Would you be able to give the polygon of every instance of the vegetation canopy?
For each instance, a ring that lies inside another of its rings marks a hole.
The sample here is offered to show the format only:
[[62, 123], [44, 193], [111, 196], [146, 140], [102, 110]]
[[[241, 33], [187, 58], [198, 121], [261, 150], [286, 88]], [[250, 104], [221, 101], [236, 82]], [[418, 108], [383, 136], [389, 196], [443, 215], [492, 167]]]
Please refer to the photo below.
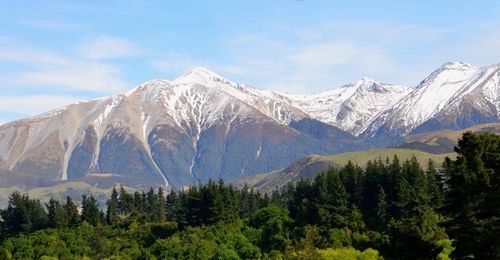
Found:
[[0, 259], [80, 259], [84, 258], [101, 259], [335, 259], [442, 259], [458, 258], [500, 259], [500, 136], [492, 134], [475, 135], [469, 132], [463, 134], [456, 147], [457, 159], [446, 159], [442, 167], [437, 168], [432, 161], [422, 166], [415, 157], [401, 162], [397, 155], [390, 159], [369, 161], [363, 169], [350, 161], [340, 170], [333, 169], [317, 174], [314, 180], [302, 180], [270, 194], [262, 194], [246, 187], [238, 189], [221, 181], [193, 187], [166, 195], [162, 189], [131, 193], [121, 187], [114, 188], [105, 206], [101, 208], [93, 194], [83, 195], [80, 204], [68, 198], [64, 201], [52, 199], [46, 204], [15, 191], [10, 195], [8, 207], [0, 211]]

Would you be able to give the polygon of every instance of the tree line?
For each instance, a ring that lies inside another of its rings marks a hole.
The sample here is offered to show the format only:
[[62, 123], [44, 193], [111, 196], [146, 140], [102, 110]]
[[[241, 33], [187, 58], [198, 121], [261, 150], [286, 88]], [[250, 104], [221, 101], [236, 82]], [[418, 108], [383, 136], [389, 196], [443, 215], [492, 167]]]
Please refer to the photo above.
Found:
[[369, 161], [364, 168], [350, 162], [339, 170], [333, 168], [318, 174], [311, 180], [302, 180], [270, 194], [262, 194], [247, 187], [237, 189], [220, 181], [213, 181], [181, 191], [173, 191], [166, 195], [161, 188], [144, 192], [130, 192], [121, 186], [113, 189], [103, 212], [93, 195], [83, 195], [79, 208], [69, 197], [63, 202], [52, 199], [44, 205], [39, 201], [18, 192], [11, 193], [8, 207], [0, 211], [0, 256], [19, 258], [38, 258], [45, 256], [64, 258], [83, 257], [100, 258], [115, 257], [175, 259], [227, 259], [381, 259], [435, 259], [466, 258], [493, 259], [500, 258], [500, 141], [498, 135], [465, 133], [458, 142], [456, 160], [447, 158], [439, 170], [431, 160], [422, 167], [415, 157], [402, 162], [396, 157]]

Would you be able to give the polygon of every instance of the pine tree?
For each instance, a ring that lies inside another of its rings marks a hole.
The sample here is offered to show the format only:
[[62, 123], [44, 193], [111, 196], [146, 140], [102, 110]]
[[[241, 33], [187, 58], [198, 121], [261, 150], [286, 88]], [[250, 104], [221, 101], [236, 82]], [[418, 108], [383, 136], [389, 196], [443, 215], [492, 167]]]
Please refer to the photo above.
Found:
[[113, 225], [117, 223], [118, 221], [118, 193], [115, 187], [113, 187], [110, 199], [107, 202], [107, 209], [106, 220], [108, 224]]
[[158, 189], [158, 221], [161, 222], [165, 222], [166, 218], [166, 203], [164, 193], [162, 188], [160, 186]]
[[71, 226], [77, 226], [80, 222], [80, 216], [76, 205], [73, 201], [69, 196], [67, 196], [65, 205], [63, 207], [68, 221], [68, 225]]
[[395, 197], [394, 195], [395, 200], [393, 203], [393, 216], [396, 218], [400, 218], [403, 216], [408, 216], [413, 209], [414, 204], [412, 204], [414, 198], [413, 195], [413, 190], [402, 172], [395, 176], [396, 185], [395, 190]]
[[315, 202], [320, 204], [320, 208], [330, 211], [329, 222], [329, 227], [343, 227], [348, 226], [348, 218], [349, 211], [347, 198], [348, 196], [342, 181], [341, 181], [339, 173], [336, 169], [330, 169], [326, 174], [326, 184], [327, 188], [326, 193], [321, 194], [317, 199], [319, 199]]
[[98, 204], [96, 200], [94, 195], [86, 196], [88, 195], [82, 195], [82, 208], [81, 219], [92, 225], [98, 225], [101, 221], [101, 213], [99, 209]]
[[387, 223], [388, 219], [387, 208], [388, 210], [387, 197], [383, 187], [380, 187], [377, 196], [377, 209], [378, 227], [383, 230]]
[[29, 233], [46, 227], [48, 216], [39, 200], [30, 199], [27, 194], [22, 195], [17, 191], [12, 193], [9, 199], [8, 206], [6, 209], [0, 210], [0, 216], [3, 221], [3, 228], [8, 235], [15, 235], [21, 232]]
[[158, 198], [153, 188], [150, 188], [149, 192], [146, 195], [146, 213], [150, 221], [154, 222], [158, 222], [159, 217], [158, 216]]
[[426, 172], [426, 175], [428, 187], [428, 191], [430, 203], [430, 206], [434, 208], [434, 209], [438, 209], [442, 207], [444, 203], [444, 197], [443, 195], [444, 189], [441, 182], [440, 184], [438, 173], [434, 165], [433, 161], [429, 159]]
[[118, 198], [118, 213], [122, 214], [131, 213], [133, 208], [133, 198], [131, 194], [127, 192], [123, 186], [121, 184], [118, 193], [119, 193]]
[[350, 160], [341, 170], [340, 174], [343, 180], [346, 190], [349, 195], [349, 203], [352, 204], [361, 205], [362, 201], [363, 193], [363, 185], [362, 187], [363, 179], [363, 171], [358, 165], [354, 165]]
[[500, 237], [500, 182], [500, 135], [486, 134], [476, 135], [467, 131], [458, 142], [458, 147], [454, 148], [458, 155], [456, 160], [447, 159], [444, 165], [445, 171], [448, 175], [446, 201], [444, 211], [450, 219], [447, 225], [447, 231], [455, 241], [456, 249], [453, 256], [460, 258], [472, 256], [479, 259], [500, 259], [500, 246], [498, 238]]
[[424, 206], [429, 205], [430, 201], [430, 197], [428, 191], [428, 186], [427, 179], [424, 172], [421, 167], [416, 157], [412, 155], [412, 158], [408, 161], [406, 161], [403, 167], [404, 174], [410, 185], [413, 191], [413, 199], [411, 207], [415, 210], [420, 210], [420, 208]]
[[48, 226], [54, 228], [64, 227], [68, 225], [68, 219], [65, 211], [63, 207], [60, 203], [60, 202], [56, 200], [53, 198], [51, 198], [46, 206], [48, 213]]

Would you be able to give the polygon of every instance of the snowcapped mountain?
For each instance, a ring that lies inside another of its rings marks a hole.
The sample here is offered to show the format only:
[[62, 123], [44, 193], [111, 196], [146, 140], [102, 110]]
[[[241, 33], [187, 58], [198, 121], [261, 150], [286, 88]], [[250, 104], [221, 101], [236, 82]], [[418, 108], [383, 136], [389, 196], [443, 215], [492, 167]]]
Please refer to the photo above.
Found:
[[38, 176], [45, 182], [50, 181], [81, 180], [94, 184], [119, 182], [131, 185], [148, 187], [152, 185], [166, 184], [178, 188], [182, 186], [219, 178], [229, 180], [281, 168], [298, 158], [311, 153], [326, 154], [365, 148], [366, 144], [350, 134], [330, 125], [312, 119], [283, 96], [274, 92], [258, 90], [249, 86], [237, 84], [205, 69], [197, 68], [173, 81], [155, 80], [145, 83], [126, 93], [105, 98], [76, 103], [41, 115], [0, 126], [0, 168], [33, 176]]
[[174, 188], [206, 182], [211, 179], [231, 180], [284, 168], [297, 159], [309, 154], [331, 154], [370, 148], [372, 140], [387, 144], [405, 135], [434, 130], [459, 129], [481, 123], [500, 122], [500, 64], [481, 68], [458, 62], [445, 64], [431, 74], [415, 88], [385, 84], [365, 77], [352, 84], [313, 95], [294, 95], [258, 89], [228, 80], [206, 69], [197, 68], [174, 80], [151, 80], [125, 93], [104, 98], [80, 102], [30, 118], [0, 125], [0, 187], [10, 187], [11, 183], [39, 186], [70, 180], [82, 181], [98, 186], [113, 185], [117, 182], [140, 188], [146, 188], [155, 185], [168, 185]]
[[500, 86], [499, 82], [500, 76], [500, 64], [481, 68], [459, 62], [451, 62], [443, 65], [420, 83], [415, 89], [394, 105], [378, 115], [362, 134], [366, 136], [372, 137], [393, 136], [401, 136], [428, 131], [445, 129], [452, 130], [465, 128], [476, 124], [500, 121]]
[[411, 88], [399, 85], [384, 84], [369, 78], [363, 78], [352, 84], [346, 85], [339, 88], [312, 95], [287, 95], [293, 104], [315, 119], [333, 125], [351, 133], [357, 135], [382, 111], [392, 106], [411, 91]]

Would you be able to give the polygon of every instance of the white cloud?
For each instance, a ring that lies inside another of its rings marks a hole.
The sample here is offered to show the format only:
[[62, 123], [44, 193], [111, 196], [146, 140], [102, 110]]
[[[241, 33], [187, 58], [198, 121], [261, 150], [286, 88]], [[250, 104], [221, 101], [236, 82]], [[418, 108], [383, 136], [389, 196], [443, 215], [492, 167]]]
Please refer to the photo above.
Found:
[[20, 63], [26, 64], [34, 66], [46, 66], [61, 65], [65, 65], [69, 63], [67, 59], [52, 53], [38, 50], [31, 48], [0, 48], [0, 61], [4, 61]]
[[85, 57], [91, 59], [108, 59], [128, 57], [133, 56], [138, 54], [139, 52], [138, 48], [132, 43], [128, 40], [116, 37], [108, 36], [102, 36], [84, 43], [78, 48], [78, 52], [82, 54]]
[[78, 56], [64, 55], [21, 45], [20, 47], [0, 47], [0, 61], [12, 62], [24, 65], [26, 66], [13, 75], [1, 75], [3, 80], [3, 85], [13, 85], [21, 88], [25, 86], [63, 87], [69, 90], [85, 90], [103, 93], [110, 93], [127, 89], [127, 84], [123, 79], [123, 74], [120, 68], [116, 65], [97, 60], [83, 58]]
[[177, 52], [169, 52], [161, 59], [155, 59], [151, 62], [151, 66], [155, 69], [163, 72], [172, 73], [178, 75], [186, 71], [191, 68], [196, 67], [204, 66], [209, 67], [205, 62], [191, 58], [189, 54]]
[[231, 76], [235, 76], [237, 80], [248, 80], [258, 87], [297, 93], [311, 93], [333, 88], [352, 82], [364, 76], [371, 77], [384, 82], [414, 86], [434, 69], [437, 64], [430, 64], [428, 57], [435, 57], [440, 55], [422, 55], [422, 53], [412, 53], [413, 50], [422, 49], [428, 53], [450, 36], [455, 34], [456, 30], [443, 27], [430, 27], [399, 24], [356, 22], [335, 22], [318, 27], [300, 28], [293, 28], [288, 36], [284, 38], [279, 38], [272, 35], [249, 34], [228, 39], [227, 44], [230, 58], [222, 68], [234, 66], [239, 69], [234, 72], [229, 71]]
[[0, 104], [2, 104], [1, 108], [3, 112], [10, 112], [18, 114], [25, 114], [29, 116], [35, 115], [67, 105], [81, 100], [81, 98], [73, 96], [64, 96], [42, 95], [32, 95], [30, 96], [0, 96]]
[[290, 60], [297, 66], [308, 68], [321, 68], [326, 66], [330, 66], [344, 64], [350, 62], [358, 56], [359, 56], [360, 50], [356, 45], [355, 47], [352, 43], [346, 42], [327, 42], [329, 43], [308, 46], [290, 55]]
[[116, 91], [127, 89], [127, 84], [121, 79], [122, 73], [119, 69], [114, 66], [106, 64], [86, 62], [82, 63], [74, 63], [67, 66], [31, 72], [22, 73], [18, 75], [11, 81], [15, 84], [39, 86], [49, 86], [68, 87], [74, 89], [110, 93]]

